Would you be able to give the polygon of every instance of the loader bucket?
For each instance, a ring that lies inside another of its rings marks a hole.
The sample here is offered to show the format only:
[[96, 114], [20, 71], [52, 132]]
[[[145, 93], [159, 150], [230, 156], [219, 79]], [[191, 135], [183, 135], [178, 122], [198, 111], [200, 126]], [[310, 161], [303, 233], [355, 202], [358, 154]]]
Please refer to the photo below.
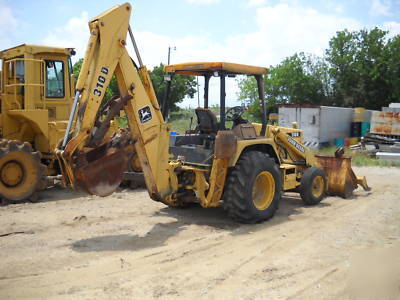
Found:
[[90, 194], [101, 196], [103, 197], [111, 194], [115, 191], [122, 181], [124, 172], [127, 170], [128, 164], [128, 158], [133, 150], [134, 149], [132, 144], [122, 143], [115, 144], [115, 139], [96, 148], [86, 151], [81, 151], [75, 159], [76, 168], [74, 170], [74, 186], [78, 189]]
[[367, 184], [365, 177], [357, 177], [351, 167], [351, 156], [333, 155], [327, 155], [319, 154], [315, 156], [320, 166], [324, 171], [326, 175], [328, 184], [328, 194], [338, 196], [345, 198], [349, 197], [353, 194], [353, 190], [357, 189], [359, 183], [362, 187], [369, 192], [370, 188]]

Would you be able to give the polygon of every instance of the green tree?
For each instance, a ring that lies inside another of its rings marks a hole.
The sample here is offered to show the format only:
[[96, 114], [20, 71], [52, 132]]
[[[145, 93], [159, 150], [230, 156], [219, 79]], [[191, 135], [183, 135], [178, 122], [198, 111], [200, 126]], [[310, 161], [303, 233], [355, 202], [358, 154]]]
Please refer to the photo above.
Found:
[[333, 83], [334, 97], [337, 105], [346, 106], [361, 106], [372, 109], [378, 109], [389, 104], [392, 100], [393, 90], [393, 83], [396, 79], [396, 63], [398, 68], [398, 53], [397, 59], [393, 59], [399, 49], [396, 45], [396, 39], [393, 41], [387, 37], [388, 32], [382, 30], [378, 28], [368, 30], [364, 29], [359, 31], [350, 32], [346, 30], [338, 32], [330, 41], [329, 47], [326, 51], [326, 58], [330, 66], [329, 72]]
[[[302, 53], [299, 53], [285, 59], [275, 67], [271, 66], [268, 74], [264, 78], [264, 85], [267, 111], [272, 112], [277, 111], [278, 104], [285, 104], [289, 103], [296, 104], [304, 103], [315, 104], [325, 104], [329, 102], [329, 98], [332, 94], [330, 86], [326, 63], [320, 58]], [[250, 113], [256, 117], [259, 113], [259, 105], [256, 80], [252, 77], [247, 77], [238, 80], [240, 90], [238, 95], [239, 99], [250, 104]]]
[[[383, 106], [387, 106], [391, 102], [398, 102], [400, 98], [400, 34], [389, 39], [388, 32], [377, 28], [369, 30], [365, 29], [351, 32], [347, 30], [339, 31], [331, 39], [324, 58], [299, 53], [285, 59], [279, 64], [270, 68], [270, 72], [265, 78], [265, 91], [268, 107], [275, 108], [278, 104], [289, 103], [306, 103], [339, 106], [360, 106], [371, 109], [379, 109]], [[239, 98], [243, 101], [253, 103], [253, 111], [258, 112], [258, 108], [256, 83], [252, 78], [239, 79]]]
[[388, 65], [389, 63], [388, 71], [388, 75], [390, 83], [391, 89], [389, 100], [389, 102], [400, 102], [400, 34], [391, 39], [388, 43]]
[[[175, 104], [182, 102], [185, 97], [193, 98], [196, 92], [196, 81], [194, 76], [173, 75], [172, 77], [171, 88], [168, 101], [168, 105], [169, 111], [176, 111], [180, 108]], [[166, 88], [166, 83], [164, 79], [164, 65], [160, 64], [159, 66], [154, 67], [150, 74], [150, 75], [157, 98], [160, 104], [160, 106], [165, 96]]]

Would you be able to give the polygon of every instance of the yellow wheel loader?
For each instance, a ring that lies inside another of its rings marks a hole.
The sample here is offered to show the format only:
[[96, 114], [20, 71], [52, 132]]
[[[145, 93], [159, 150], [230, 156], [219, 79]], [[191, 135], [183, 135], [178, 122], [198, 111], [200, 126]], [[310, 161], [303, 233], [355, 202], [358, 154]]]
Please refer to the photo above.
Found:
[[[266, 220], [274, 216], [283, 191], [298, 191], [306, 204], [317, 204], [327, 193], [340, 194], [345, 188], [352, 190], [362, 183], [368, 189], [364, 178], [355, 177], [348, 162], [350, 158], [340, 157], [324, 157], [324, 163], [309, 149], [302, 144], [303, 132], [296, 128], [286, 128], [266, 125], [263, 83], [263, 75], [268, 72], [266, 68], [221, 62], [201, 62], [167, 66], [165, 72], [206, 76], [204, 107], [195, 110], [198, 119], [196, 128], [184, 135], [170, 138], [170, 127], [165, 122], [147, 70], [143, 64], [129, 24], [132, 7], [128, 2], [108, 10], [89, 22], [90, 37], [77, 86], [66, 133], [56, 152], [63, 175], [64, 184], [85, 192], [102, 196], [110, 195], [120, 183], [134, 148], [144, 174], [147, 189], [151, 198], [171, 206], [180, 206], [192, 202], [198, 203], [203, 207], [223, 206], [231, 217], [239, 222], [253, 223]], [[238, 74], [254, 76], [257, 82], [261, 111], [261, 124], [252, 124], [243, 118], [241, 109], [236, 107], [225, 111], [225, 79]], [[122, 96], [111, 103], [106, 119], [99, 119], [99, 107], [107, 87], [114, 73]], [[208, 81], [213, 76], [219, 78], [221, 87], [219, 120], [208, 108]], [[127, 117], [130, 131], [117, 131], [111, 139], [104, 139], [110, 120], [123, 109]], [[137, 63], [131, 59], [126, 49], [128, 32], [136, 54]], [[336, 170], [328, 172], [329, 164], [335, 164]], [[227, 121], [231, 121], [230, 129]]]
[[[54, 151], [59, 140], [64, 136], [67, 125], [74, 93], [75, 82], [72, 69], [71, 56], [76, 54], [74, 49], [23, 44], [0, 52], [1, 67], [0, 78], [0, 200], [15, 202], [26, 200], [37, 201], [37, 191], [45, 189], [47, 178], [54, 178], [60, 176], [60, 171]], [[124, 175], [124, 179], [132, 185], [136, 184], [140, 186], [141, 176], [130, 168]], [[117, 122], [113, 122], [111, 131], [117, 129]], [[133, 159], [129, 166], [133, 165]]]
[[37, 196], [37, 191], [44, 188], [46, 184], [45, 176], [60, 174], [57, 161], [54, 152], [56, 145], [63, 136], [65, 131], [74, 93], [74, 79], [72, 73], [72, 66], [70, 58], [76, 52], [71, 48], [60, 48], [24, 44], [0, 52], [0, 59], [2, 67], [0, 83], [0, 199], [12, 201], [19, 201], [28, 199], [35, 200]]

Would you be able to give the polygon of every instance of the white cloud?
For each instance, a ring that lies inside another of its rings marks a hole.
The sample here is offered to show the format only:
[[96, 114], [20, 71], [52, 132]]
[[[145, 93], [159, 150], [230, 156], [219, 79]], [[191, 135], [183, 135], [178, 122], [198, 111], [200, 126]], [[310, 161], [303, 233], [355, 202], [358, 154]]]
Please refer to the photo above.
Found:
[[56, 28], [47, 34], [47, 35], [42, 41], [45, 45], [63, 47], [69, 48], [72, 47], [76, 49], [77, 55], [73, 60], [75, 61], [79, 58], [84, 56], [85, 51], [89, 35], [88, 22], [89, 18], [87, 12], [82, 12], [80, 17], [76, 17], [69, 19], [65, 25]]
[[206, 5], [210, 4], [217, 3], [220, 1], [218, 0], [186, 0], [186, 2], [193, 4], [197, 4]]
[[[336, 16], [332, 14], [323, 14], [315, 10], [296, 5], [279, 4], [274, 6], [262, 7], [257, 8], [255, 17], [257, 26], [254, 31], [244, 34], [232, 34], [223, 39], [215, 39], [211, 34], [206, 32], [196, 35], [188, 35], [178, 38], [171, 35], [163, 35], [148, 31], [134, 31], [135, 36], [143, 61], [150, 69], [161, 62], [165, 64], [167, 60], [168, 46], [176, 46], [177, 51], [171, 51], [171, 63], [194, 61], [227, 61], [264, 66], [268, 66], [279, 63], [282, 59], [295, 53], [301, 51], [322, 55], [324, 50], [328, 45], [329, 39], [339, 30], [346, 28], [353, 31], [363, 26], [353, 19]], [[67, 47], [75, 47], [77, 51], [77, 58], [83, 57], [89, 33], [87, 24], [88, 14], [83, 12], [79, 18], [72, 18], [63, 26], [57, 28], [50, 32], [44, 40], [45, 44]], [[227, 101], [229, 105], [237, 104], [235, 94], [237, 90], [235, 80], [229, 79], [227, 83]], [[211, 83], [211, 103], [218, 104], [218, 80], [214, 79]], [[130, 54], [134, 54], [129, 42], [128, 50]], [[196, 100], [190, 100], [191, 106], [195, 106]], [[190, 105], [185, 101], [184, 106]], [[200, 95], [202, 99], [202, 86]]]
[[0, 1], [0, 49], [5, 49], [16, 45], [11, 45], [11, 39], [18, 27], [19, 23], [15, 16], [11, 8], [7, 5], [5, 1]]
[[267, 0], [249, 0], [246, 5], [246, 7], [257, 7], [265, 5], [267, 2]]
[[325, 3], [325, 4], [328, 9], [332, 10], [337, 13], [343, 13], [344, 9], [344, 7], [343, 5], [338, 3], [337, 1], [333, 0], [327, 0], [323, 2]]
[[390, 31], [389, 32], [389, 36], [400, 35], [400, 23], [394, 21], [390, 21], [388, 22], [384, 22], [382, 26], [384, 30]]
[[390, 1], [386, 0], [372, 0], [370, 10], [370, 14], [373, 16], [389, 16], [393, 14], [390, 11]]
[[[310, 52], [318, 55], [322, 55], [331, 37], [338, 31], [347, 28], [351, 30], [361, 29], [362, 25], [350, 18], [339, 17], [329, 14], [322, 14], [315, 10], [298, 6], [291, 6], [287, 4], [258, 8], [256, 12], [257, 29], [252, 32], [245, 34], [232, 34], [221, 40], [214, 40], [210, 34], [205, 33], [198, 36], [188, 36], [178, 39], [166, 36], [162, 36], [148, 32], [137, 32], [137, 40], [142, 53], [143, 59], [149, 66], [158, 64], [162, 60], [165, 64], [167, 55], [168, 45], [173, 45], [177, 47], [176, 52], [172, 52], [171, 63], [190, 61], [231, 61], [246, 64], [258, 65], [267, 67], [278, 63], [284, 58], [300, 51]], [[228, 80], [227, 101], [230, 105], [235, 104], [237, 87], [234, 80]], [[214, 96], [210, 98], [213, 103], [218, 103], [218, 80], [214, 79], [211, 92]], [[184, 107], [191, 103], [193, 108], [196, 100], [184, 101]]]
[[354, 19], [342, 17], [332, 14], [327, 14], [321, 13], [313, 9], [300, 6], [290, 6], [286, 4], [280, 4], [273, 6], [258, 9], [256, 19], [259, 29], [254, 37], [246, 36], [255, 41], [263, 51], [258, 59], [262, 59], [267, 63], [275, 64], [285, 57], [291, 55], [295, 52], [302, 51], [322, 55], [324, 50], [328, 45], [329, 40], [337, 31], [345, 29], [354, 30], [361, 28], [363, 26]]

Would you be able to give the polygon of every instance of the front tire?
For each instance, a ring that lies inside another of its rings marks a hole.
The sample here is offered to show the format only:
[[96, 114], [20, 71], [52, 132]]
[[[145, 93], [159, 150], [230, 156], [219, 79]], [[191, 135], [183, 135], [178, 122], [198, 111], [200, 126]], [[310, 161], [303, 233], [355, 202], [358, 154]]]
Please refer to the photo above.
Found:
[[326, 189], [326, 177], [325, 173], [321, 168], [315, 167], [311, 167], [306, 170], [303, 174], [301, 180], [300, 191], [300, 195], [303, 201], [307, 205], [316, 205], [324, 198]]
[[26, 142], [24, 143], [17, 141], [2, 141], [0, 144], [0, 197], [11, 202], [19, 202], [25, 200], [37, 201], [37, 197], [36, 192], [44, 188], [46, 183], [44, 175], [45, 175], [46, 166], [41, 163], [41, 156], [39, 152], [34, 152], [30, 144]]
[[256, 151], [251, 151], [243, 154], [233, 169], [228, 176], [223, 197], [223, 207], [231, 218], [242, 223], [255, 223], [271, 219], [278, 207], [278, 203], [281, 195], [282, 182], [279, 170], [274, 160], [264, 153]]

